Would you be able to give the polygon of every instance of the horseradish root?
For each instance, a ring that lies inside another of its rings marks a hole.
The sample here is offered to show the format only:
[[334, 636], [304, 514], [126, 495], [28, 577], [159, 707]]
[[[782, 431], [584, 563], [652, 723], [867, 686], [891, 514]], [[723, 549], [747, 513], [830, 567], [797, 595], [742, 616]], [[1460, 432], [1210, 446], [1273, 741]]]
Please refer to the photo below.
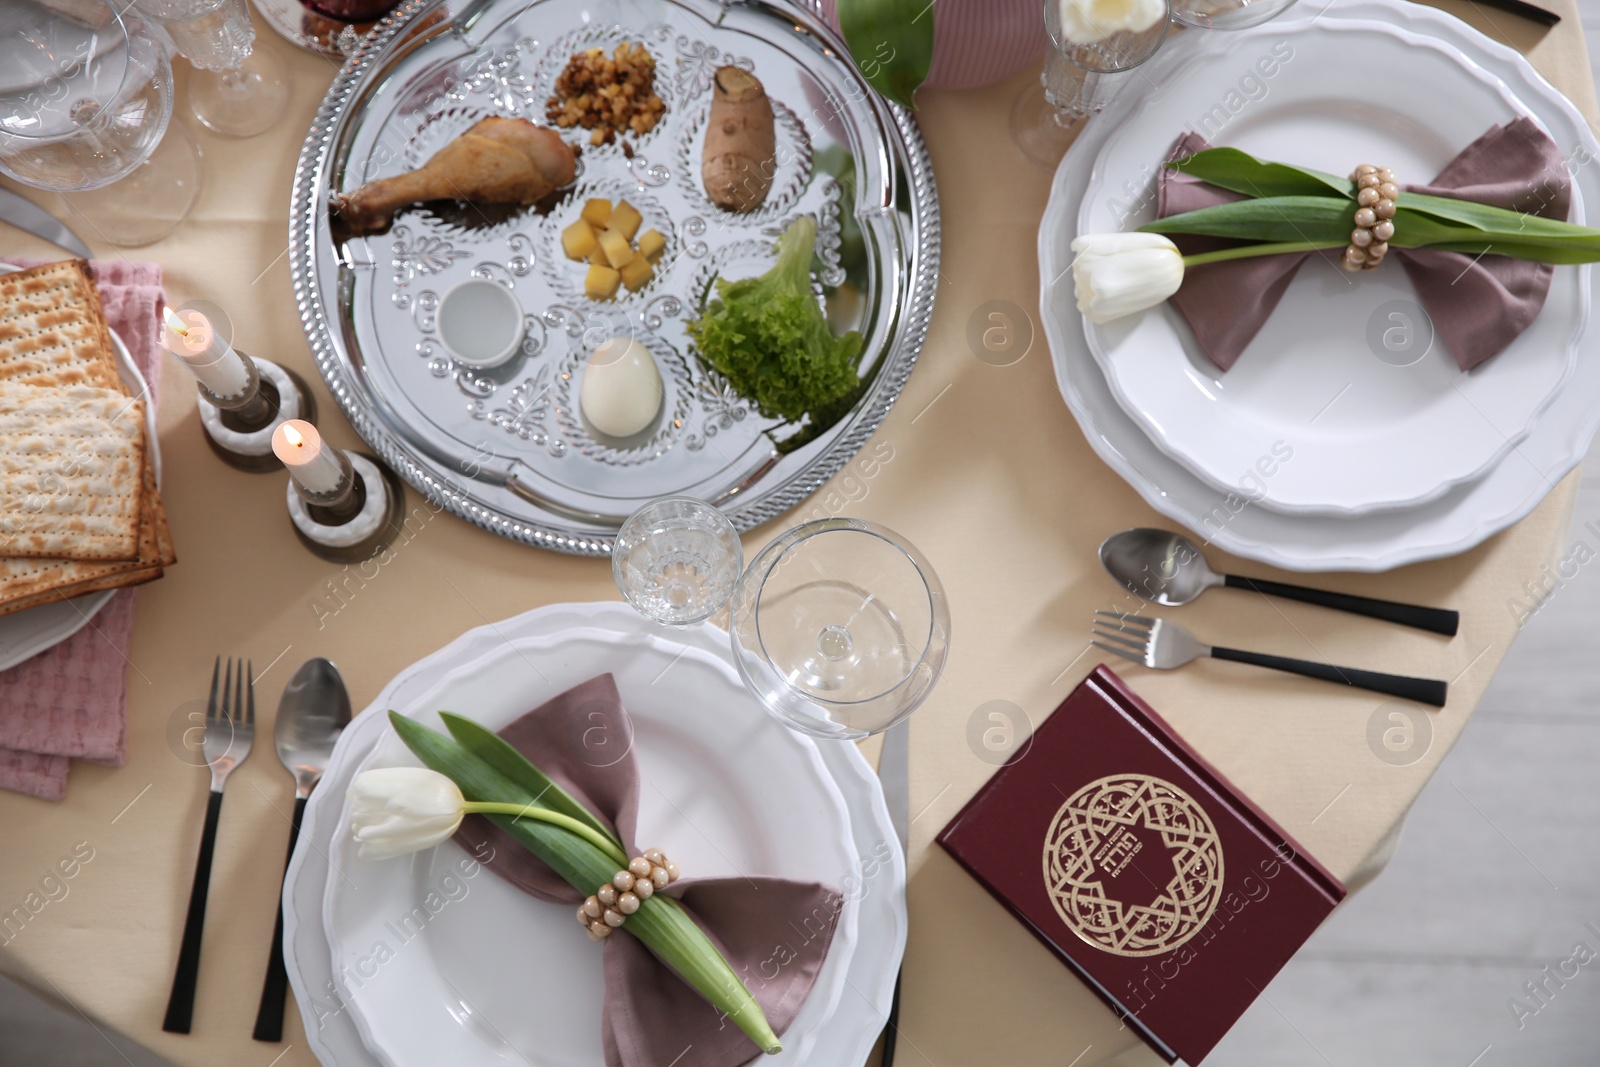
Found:
[[741, 213], [753, 211], [764, 202], [772, 186], [776, 162], [774, 111], [761, 83], [754, 75], [736, 66], [724, 66], [715, 71], [713, 96], [703, 151], [702, 176], [708, 198], [718, 206]]

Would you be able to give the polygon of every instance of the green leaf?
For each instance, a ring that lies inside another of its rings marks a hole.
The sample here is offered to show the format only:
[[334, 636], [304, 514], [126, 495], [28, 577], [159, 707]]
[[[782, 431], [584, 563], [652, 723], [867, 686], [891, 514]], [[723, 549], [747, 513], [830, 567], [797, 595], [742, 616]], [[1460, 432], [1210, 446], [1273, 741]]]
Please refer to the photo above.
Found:
[[538, 805], [571, 817], [595, 830], [622, 851], [627, 848], [608, 826], [528, 760], [515, 748], [498, 735], [472, 720], [449, 712], [439, 712], [449, 732], [463, 747], [533, 796]]
[[1449, 251], [1453, 251], [1475, 256], [1489, 254], [1506, 255], [1525, 260], [1560, 265], [1573, 265], [1600, 262], [1600, 245], [1589, 242], [1582, 243], [1562, 242], [1553, 245], [1547, 244], [1518, 243], [1510, 240], [1490, 240], [1437, 242], [1426, 247]]
[[794, 423], [824, 410], [860, 386], [859, 363], [865, 342], [856, 330], [836, 337], [811, 289], [810, 269], [816, 246], [816, 222], [806, 214], [790, 223], [779, 240], [777, 263], [759, 277], [733, 280], [717, 277], [714, 296], [701, 314], [685, 324], [699, 359], [722, 376], [742, 396], [753, 401], [762, 415]]
[[857, 66], [870, 85], [890, 101], [908, 109], [915, 109], [914, 94], [928, 76], [934, 47], [934, 0], [838, 0], [838, 14], [841, 30]]
[[1290, 196], [1338, 197], [1348, 201], [1354, 199], [1354, 185], [1347, 179], [1311, 169], [1260, 160], [1236, 148], [1219, 147], [1203, 150], [1188, 157], [1167, 164], [1172, 168], [1224, 189], [1255, 198]]
[[[1351, 201], [1319, 196], [1284, 196], [1237, 201], [1158, 219], [1139, 228], [1147, 232], [1201, 235], [1269, 243], [1310, 243], [1325, 247], [1344, 247], [1353, 228]], [[1486, 236], [1499, 241], [1504, 248], [1568, 249], [1580, 238], [1584, 247], [1600, 247], [1600, 237], [1573, 226], [1557, 238], [1531, 233], [1486, 234], [1483, 230], [1401, 207], [1395, 214], [1395, 235], [1390, 244], [1400, 248], [1432, 246], [1447, 242], [1477, 241], [1480, 249]]]
[[1308, 241], [1331, 245], [1343, 245], [1352, 229], [1350, 201], [1322, 196], [1291, 195], [1231, 202], [1154, 220], [1140, 227], [1141, 231], [1168, 234], [1192, 234], [1270, 242], [1293, 242]]
[[1400, 207], [1472, 227], [1486, 232], [1518, 238], [1568, 240], [1579, 238], [1600, 237], [1600, 230], [1579, 226], [1563, 221], [1475, 202], [1402, 191], [1397, 203]]

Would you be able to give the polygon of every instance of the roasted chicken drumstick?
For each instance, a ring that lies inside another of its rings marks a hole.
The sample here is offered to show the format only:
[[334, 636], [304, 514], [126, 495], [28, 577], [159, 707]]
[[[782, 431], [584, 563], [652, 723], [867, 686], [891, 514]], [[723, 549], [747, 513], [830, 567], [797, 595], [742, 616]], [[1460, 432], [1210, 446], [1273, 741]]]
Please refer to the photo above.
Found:
[[520, 118], [488, 117], [439, 150], [422, 168], [394, 176], [371, 181], [346, 194], [336, 195], [331, 202], [334, 214], [354, 235], [384, 230], [396, 211], [414, 202], [443, 199], [455, 199], [494, 204], [532, 204], [574, 179], [576, 162], [573, 150], [555, 132]]

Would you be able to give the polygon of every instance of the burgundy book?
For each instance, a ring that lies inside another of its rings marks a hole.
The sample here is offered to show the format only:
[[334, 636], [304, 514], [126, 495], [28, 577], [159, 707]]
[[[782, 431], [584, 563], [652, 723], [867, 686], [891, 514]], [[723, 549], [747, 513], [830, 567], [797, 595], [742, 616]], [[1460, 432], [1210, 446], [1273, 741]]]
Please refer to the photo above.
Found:
[[1198, 755], [1109, 669], [1101, 665], [1077, 688], [943, 830], [938, 842], [1167, 1060], [1199, 1064], [1346, 893], [1344, 886]]

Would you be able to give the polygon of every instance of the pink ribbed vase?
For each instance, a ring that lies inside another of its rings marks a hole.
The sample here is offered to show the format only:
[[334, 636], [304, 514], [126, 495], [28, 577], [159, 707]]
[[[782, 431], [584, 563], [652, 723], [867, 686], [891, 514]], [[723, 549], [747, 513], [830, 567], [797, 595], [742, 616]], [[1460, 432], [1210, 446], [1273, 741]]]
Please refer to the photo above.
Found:
[[[1047, 41], [1041, 0], [937, 0], [934, 13], [936, 20], [935, 50], [926, 86], [935, 89], [965, 89], [999, 82], [1041, 61]], [[838, 29], [837, 0], [819, 0], [823, 16], [830, 25]]]

